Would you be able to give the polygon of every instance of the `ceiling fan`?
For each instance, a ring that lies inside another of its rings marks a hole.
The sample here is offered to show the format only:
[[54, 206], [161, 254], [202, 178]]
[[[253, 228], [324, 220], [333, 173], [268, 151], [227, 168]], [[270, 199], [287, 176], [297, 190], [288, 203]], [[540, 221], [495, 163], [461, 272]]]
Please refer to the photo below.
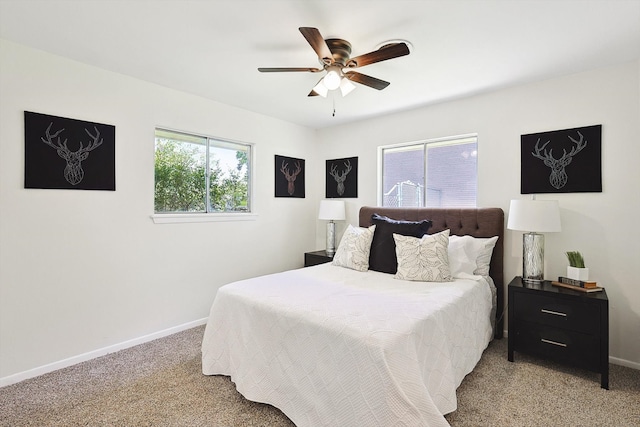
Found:
[[306, 68], [302, 67], [292, 68], [257, 68], [261, 72], [309, 72], [314, 73], [326, 71], [326, 75], [320, 80], [308, 95], [326, 97], [329, 90], [335, 90], [339, 88], [344, 97], [356, 87], [351, 82], [359, 83], [378, 90], [386, 88], [390, 83], [386, 81], [351, 70], [375, 63], [407, 55], [410, 53], [408, 45], [404, 42], [391, 42], [382, 46], [376, 50], [350, 59], [351, 51], [351, 45], [347, 40], [332, 38], [324, 39], [317, 28], [309, 27], [300, 27], [299, 30], [317, 54], [323, 68]]

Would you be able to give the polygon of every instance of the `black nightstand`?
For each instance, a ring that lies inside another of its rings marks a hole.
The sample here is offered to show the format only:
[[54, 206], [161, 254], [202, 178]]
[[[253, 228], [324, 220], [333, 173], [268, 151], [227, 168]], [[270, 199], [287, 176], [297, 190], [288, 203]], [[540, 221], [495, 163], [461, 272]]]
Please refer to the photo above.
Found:
[[333, 261], [333, 256], [327, 254], [326, 250], [319, 250], [321, 251], [308, 252], [304, 254], [304, 266], [307, 267], [311, 266], [325, 263]]
[[514, 351], [532, 354], [584, 368], [601, 374], [601, 388], [608, 389], [609, 357], [608, 351], [609, 345], [608, 302], [606, 291], [584, 294], [577, 291], [556, 287], [547, 281], [537, 284], [524, 283], [521, 277], [516, 277], [508, 284], [508, 360], [514, 362]]

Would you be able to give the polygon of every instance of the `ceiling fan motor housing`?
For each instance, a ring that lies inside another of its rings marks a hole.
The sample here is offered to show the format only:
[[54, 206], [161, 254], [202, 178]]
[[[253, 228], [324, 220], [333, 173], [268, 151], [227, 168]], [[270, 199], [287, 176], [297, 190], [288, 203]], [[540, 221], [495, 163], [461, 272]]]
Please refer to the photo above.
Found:
[[331, 38], [325, 40], [328, 47], [332, 54], [334, 62], [341, 65], [341, 66], [345, 67], [350, 57], [352, 50], [351, 44], [347, 41], [342, 39]]

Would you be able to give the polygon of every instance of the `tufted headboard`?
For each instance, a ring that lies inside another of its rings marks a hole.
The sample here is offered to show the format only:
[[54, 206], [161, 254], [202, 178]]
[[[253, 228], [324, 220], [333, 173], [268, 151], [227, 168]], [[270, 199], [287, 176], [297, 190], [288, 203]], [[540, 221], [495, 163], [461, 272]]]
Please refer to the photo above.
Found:
[[372, 225], [371, 216], [375, 213], [399, 220], [409, 220], [413, 221], [427, 219], [432, 220], [432, 226], [429, 230], [429, 234], [440, 232], [449, 228], [452, 235], [469, 235], [475, 237], [488, 237], [499, 236], [493, 251], [490, 267], [490, 275], [495, 283], [497, 294], [497, 310], [496, 317], [497, 321], [495, 334], [496, 338], [502, 338], [503, 325], [504, 321], [503, 315], [504, 299], [504, 273], [503, 269], [504, 249], [504, 211], [500, 208], [463, 208], [459, 209], [437, 208], [405, 208], [375, 207], [363, 206], [359, 212], [359, 226], [366, 227]]

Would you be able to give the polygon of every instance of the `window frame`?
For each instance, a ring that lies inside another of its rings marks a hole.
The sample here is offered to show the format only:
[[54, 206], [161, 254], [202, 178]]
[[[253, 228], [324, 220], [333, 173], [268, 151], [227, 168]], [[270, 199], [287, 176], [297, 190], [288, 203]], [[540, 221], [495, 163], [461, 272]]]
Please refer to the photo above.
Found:
[[[187, 137], [198, 138], [206, 140], [206, 158], [205, 191], [206, 196], [205, 207], [206, 211], [198, 212], [155, 212], [155, 179], [154, 177], [153, 205], [151, 218], [155, 224], [176, 223], [193, 223], [227, 221], [249, 221], [258, 219], [255, 207], [255, 172], [256, 144], [252, 143], [198, 133], [174, 129], [169, 127], [161, 126], [154, 127], [154, 151], [158, 131], [183, 135]], [[222, 145], [228, 144], [232, 145], [240, 145], [246, 147], [248, 152], [247, 169], [247, 201], [248, 211], [244, 212], [234, 212], [230, 211], [218, 212], [208, 211], [210, 207], [210, 193], [209, 189], [210, 179], [210, 147], [216, 147], [215, 142], [219, 142]], [[154, 156], [154, 171], [155, 169], [155, 154]]]
[[[428, 172], [427, 168], [428, 162], [428, 145], [441, 146], [450, 145], [446, 143], [458, 140], [470, 139], [471, 138], [475, 139], [476, 149], [476, 177], [478, 176], [478, 162], [477, 158], [478, 146], [478, 133], [465, 134], [443, 137], [407, 142], [378, 146], [377, 153], [377, 206], [382, 207], [384, 202], [384, 179], [383, 175], [384, 169], [384, 151], [387, 149], [399, 149], [407, 147], [413, 147], [422, 146], [424, 161], [424, 181], [420, 184], [423, 184], [425, 189], [421, 208], [429, 208], [427, 205], [428, 200], [427, 193], [427, 184]], [[476, 189], [475, 194], [476, 195], [475, 208], [478, 204], [478, 182], [476, 178]]]

